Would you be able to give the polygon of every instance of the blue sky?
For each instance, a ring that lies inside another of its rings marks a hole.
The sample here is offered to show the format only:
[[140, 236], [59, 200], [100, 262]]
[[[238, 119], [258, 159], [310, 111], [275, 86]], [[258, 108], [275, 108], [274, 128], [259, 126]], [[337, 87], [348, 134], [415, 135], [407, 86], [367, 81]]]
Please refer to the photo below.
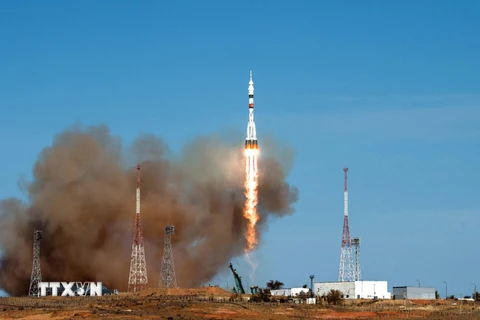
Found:
[[[246, 128], [248, 72], [254, 70], [257, 133], [259, 138], [272, 136], [295, 148], [295, 159], [289, 179], [301, 192], [295, 215], [275, 220], [269, 225], [260, 248], [255, 255], [259, 263], [255, 281], [262, 286], [269, 279], [280, 279], [288, 286], [299, 286], [309, 281], [308, 276], [315, 273], [315, 281], [333, 281], [338, 277], [343, 205], [343, 166], [349, 166], [350, 212], [351, 234], [362, 238], [361, 258], [362, 272], [366, 280], [388, 280], [390, 285], [415, 285], [436, 286], [444, 296], [444, 281], [448, 282], [449, 294], [471, 294], [474, 282], [480, 285], [476, 266], [480, 264], [478, 252], [478, 228], [480, 224], [478, 198], [480, 175], [477, 168], [480, 151], [480, 59], [479, 20], [480, 2], [476, 1], [271, 1], [80, 1], [4, 1], [0, 5], [0, 141], [2, 175], [0, 198], [22, 195], [17, 182], [20, 177], [28, 178], [39, 151], [51, 142], [55, 134], [77, 121], [87, 125], [105, 123], [127, 143], [140, 133], [154, 133], [163, 137], [174, 149], [199, 134], [231, 129], [244, 133]], [[214, 281], [223, 286], [223, 276], [232, 286], [233, 278], [227, 270]], [[239, 272], [247, 279], [247, 265], [240, 259], [237, 263]]]

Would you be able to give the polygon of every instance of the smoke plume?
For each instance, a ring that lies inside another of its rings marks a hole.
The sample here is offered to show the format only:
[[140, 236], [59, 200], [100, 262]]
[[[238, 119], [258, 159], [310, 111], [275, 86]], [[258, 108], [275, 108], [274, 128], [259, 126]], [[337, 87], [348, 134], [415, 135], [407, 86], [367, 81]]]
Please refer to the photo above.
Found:
[[[244, 165], [242, 140], [237, 144], [230, 144], [217, 137], [201, 137], [185, 145], [179, 155], [172, 155], [165, 143], [155, 136], [143, 135], [124, 149], [120, 139], [112, 135], [106, 126], [82, 128], [77, 126], [70, 128], [56, 137], [52, 145], [42, 150], [33, 170], [33, 180], [26, 185], [28, 196], [27, 204], [17, 199], [0, 200], [0, 287], [11, 295], [27, 294], [32, 267], [33, 227], [43, 230], [44, 236], [41, 242], [42, 281], [101, 281], [108, 287], [126, 291], [127, 287], [135, 214], [136, 163], [141, 163], [141, 214], [148, 272], [149, 287], [157, 287], [163, 250], [164, 229], [166, 224], [175, 224], [175, 234], [172, 239], [178, 286], [193, 287], [201, 285], [228, 267], [231, 258], [242, 255], [245, 245], [244, 232], [248, 222], [243, 218], [244, 194]], [[297, 199], [297, 190], [285, 182], [287, 172], [279, 160], [261, 153], [259, 163], [259, 234], [268, 217], [293, 213], [292, 205]]]

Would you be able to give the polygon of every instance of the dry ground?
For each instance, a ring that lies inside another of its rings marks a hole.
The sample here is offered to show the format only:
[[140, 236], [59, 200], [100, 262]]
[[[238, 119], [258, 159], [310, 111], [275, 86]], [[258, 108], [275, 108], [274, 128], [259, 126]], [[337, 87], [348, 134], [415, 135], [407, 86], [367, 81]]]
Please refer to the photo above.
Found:
[[117, 296], [87, 297], [0, 298], [0, 319], [29, 319], [33, 320], [50, 319], [165, 319], [179, 320], [195, 319], [270, 319], [274, 320], [281, 319], [424, 319], [439, 320], [456, 319], [461, 320], [480, 319], [480, 307], [471, 303], [448, 302], [439, 300], [429, 301], [398, 301], [347, 301], [339, 306], [329, 306], [325, 304], [310, 305], [283, 303], [249, 303], [244, 301], [232, 299], [232, 294], [219, 288], [207, 287], [198, 289], [171, 289], [167, 290], [149, 289], [133, 294], [121, 294]]

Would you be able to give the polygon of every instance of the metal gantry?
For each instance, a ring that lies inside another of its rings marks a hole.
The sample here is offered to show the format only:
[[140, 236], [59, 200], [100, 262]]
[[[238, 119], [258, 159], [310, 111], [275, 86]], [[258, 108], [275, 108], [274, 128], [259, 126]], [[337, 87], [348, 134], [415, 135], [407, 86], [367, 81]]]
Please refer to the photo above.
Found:
[[235, 289], [234, 292], [240, 294], [245, 294], [245, 289], [244, 291], [243, 284], [241, 278], [233, 267], [232, 263], [230, 263], [229, 267], [233, 274], [235, 282], [235, 287], [232, 287]]
[[43, 237], [43, 232], [39, 230], [34, 230], [33, 245], [33, 262], [31, 278], [29, 289], [29, 296], [39, 296], [40, 292], [39, 283], [42, 282], [40, 263], [40, 241]]
[[160, 275], [159, 284], [159, 288], [178, 288], [177, 283], [174, 264], [173, 254], [171, 242], [171, 237], [174, 233], [174, 225], [167, 225], [165, 228], [165, 233], [164, 248], [163, 257]]

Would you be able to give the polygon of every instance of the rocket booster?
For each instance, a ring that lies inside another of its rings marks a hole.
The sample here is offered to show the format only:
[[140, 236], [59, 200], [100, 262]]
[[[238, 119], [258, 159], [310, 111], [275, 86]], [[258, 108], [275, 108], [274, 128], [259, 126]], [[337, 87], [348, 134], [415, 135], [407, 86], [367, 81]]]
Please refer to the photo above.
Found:
[[256, 131], [254, 119], [254, 83], [252, 77], [252, 71], [250, 71], [250, 77], [248, 89], [249, 103], [249, 116], [247, 128], [247, 134], [245, 144], [245, 148], [248, 149], [258, 149], [258, 145], [256, 135]]

